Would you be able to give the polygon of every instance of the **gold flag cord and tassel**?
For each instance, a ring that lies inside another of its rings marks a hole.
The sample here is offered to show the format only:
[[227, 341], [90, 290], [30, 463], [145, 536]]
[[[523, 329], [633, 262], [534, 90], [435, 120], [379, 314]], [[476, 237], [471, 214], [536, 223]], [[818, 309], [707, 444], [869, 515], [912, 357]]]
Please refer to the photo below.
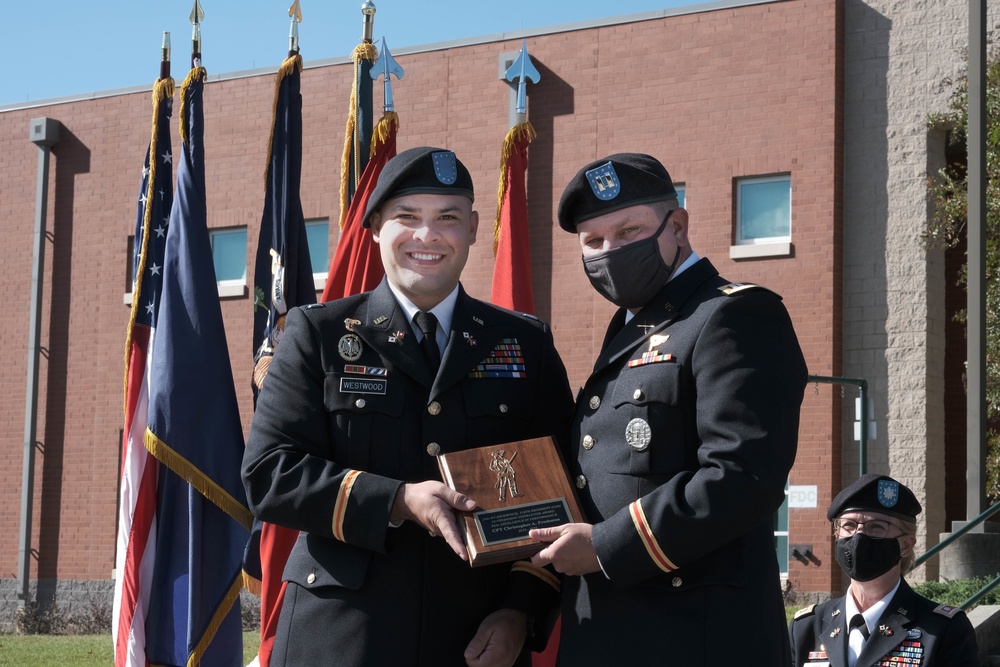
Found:
[[148, 204], [153, 199], [157, 164], [158, 124], [160, 105], [174, 96], [174, 80], [168, 77], [159, 80], [154, 84], [152, 95], [153, 108], [151, 138], [149, 148], [149, 171], [146, 198], [147, 203], [144, 213], [142, 237], [142, 244], [134, 277], [133, 294], [126, 339], [125, 350], [123, 401], [123, 410], [127, 422], [129, 418], [127, 402], [133, 327], [140, 307], [138, 296], [141, 290], [147, 253], [152, 206]]
[[280, 95], [281, 84], [284, 78], [296, 72], [301, 73], [303, 66], [303, 61], [301, 55], [297, 55], [286, 58], [283, 62], [277, 73], [275, 83], [275, 93], [272, 108], [272, 121], [266, 156], [265, 179], [265, 191], [267, 186], [267, 181], [269, 177], [271, 163], [275, 125], [277, 121], [277, 108]]
[[493, 238], [493, 255], [497, 254], [501, 231], [501, 218], [504, 200], [509, 185], [508, 180], [508, 163], [517, 142], [526, 139], [528, 144], [535, 139], [537, 135], [530, 122], [518, 123], [510, 129], [504, 141], [501, 154], [500, 177], [497, 198], [497, 204]]
[[357, 144], [356, 130], [357, 120], [357, 99], [358, 81], [362, 61], [368, 61], [374, 63], [377, 58], [377, 49], [372, 43], [364, 42], [356, 47], [351, 56], [351, 60], [354, 64], [354, 77], [349, 106], [349, 113], [345, 131], [345, 142], [341, 165], [340, 204], [340, 217], [339, 224], [341, 231], [345, 225], [350, 196], [350, 185], [348, 181], [353, 159], [354, 178], [359, 179], [361, 175], [358, 159], [360, 148]]

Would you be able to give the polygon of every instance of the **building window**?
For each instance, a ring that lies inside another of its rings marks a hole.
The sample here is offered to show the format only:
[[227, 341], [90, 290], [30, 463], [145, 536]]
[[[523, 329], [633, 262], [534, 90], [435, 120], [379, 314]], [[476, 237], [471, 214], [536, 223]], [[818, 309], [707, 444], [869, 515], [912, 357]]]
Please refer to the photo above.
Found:
[[315, 290], [324, 290], [330, 261], [329, 256], [329, 219], [320, 219], [306, 220], [305, 225], [310, 262], [313, 272]]
[[787, 480], [784, 492], [784, 500], [774, 516], [774, 533], [777, 552], [777, 557], [781, 576], [787, 578], [789, 567], [789, 534], [788, 530], [789, 510], [789, 492]]
[[218, 288], [220, 297], [243, 296], [247, 294], [246, 279], [247, 231], [244, 227], [226, 229], [210, 230], [209, 234], [211, 242], [213, 260]]
[[789, 174], [775, 176], [738, 179], [736, 183], [736, 204], [735, 243], [731, 250], [731, 257], [737, 259], [791, 254], [791, 182]]
[[682, 184], [680, 185], [674, 183], [677, 194], [678, 207], [685, 208], [686, 206], [686, 186]]

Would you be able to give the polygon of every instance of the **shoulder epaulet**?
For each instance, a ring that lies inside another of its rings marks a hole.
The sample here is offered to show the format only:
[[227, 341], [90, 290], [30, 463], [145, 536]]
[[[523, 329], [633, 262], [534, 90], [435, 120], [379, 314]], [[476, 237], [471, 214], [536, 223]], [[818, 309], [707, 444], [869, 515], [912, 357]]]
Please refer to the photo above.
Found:
[[325, 307], [325, 303], [321, 302], [322, 303], [315, 303], [306, 305], [305, 308], [306, 309], [322, 308]]
[[939, 604], [933, 611], [949, 618], [953, 618], [959, 611], [961, 611], [959, 607], [952, 606], [943, 604]]
[[719, 291], [728, 296], [734, 296], [743, 292], [756, 289], [764, 290], [774, 294], [780, 299], [780, 295], [765, 287], [757, 284], [749, 283], [729, 283], [729, 284], [719, 287]]
[[805, 617], [809, 616], [813, 614], [817, 604], [813, 604], [801, 609], [796, 612], [793, 618], [794, 620], [798, 620]]

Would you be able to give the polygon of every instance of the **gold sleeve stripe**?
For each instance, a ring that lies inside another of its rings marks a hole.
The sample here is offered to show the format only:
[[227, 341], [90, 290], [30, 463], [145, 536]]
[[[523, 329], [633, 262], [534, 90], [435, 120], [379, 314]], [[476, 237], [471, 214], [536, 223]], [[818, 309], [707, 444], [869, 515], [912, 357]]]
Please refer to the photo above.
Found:
[[561, 582], [556, 576], [547, 570], [533, 565], [529, 562], [525, 561], [516, 561], [511, 568], [511, 572], [524, 572], [535, 576], [551, 586], [558, 592], [561, 590]]
[[630, 514], [636, 529], [645, 547], [651, 558], [658, 567], [665, 572], [671, 572], [677, 568], [664, 553], [654, 536], [641, 506], [641, 500], [637, 500], [629, 506]]
[[345, 476], [340, 487], [334, 509], [333, 517], [332, 530], [334, 537], [340, 541], [345, 541], [343, 529], [344, 519], [349, 497], [354, 484], [361, 471], [353, 470], [349, 470]]

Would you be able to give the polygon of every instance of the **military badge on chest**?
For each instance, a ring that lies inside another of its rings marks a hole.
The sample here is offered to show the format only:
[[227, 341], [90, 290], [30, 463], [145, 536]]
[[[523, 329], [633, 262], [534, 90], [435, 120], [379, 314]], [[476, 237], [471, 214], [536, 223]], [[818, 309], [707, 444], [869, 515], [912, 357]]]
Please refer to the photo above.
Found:
[[338, 343], [338, 351], [340, 355], [344, 360], [353, 362], [361, 358], [363, 349], [360, 337], [356, 334], [352, 333], [348, 333], [341, 337]]

